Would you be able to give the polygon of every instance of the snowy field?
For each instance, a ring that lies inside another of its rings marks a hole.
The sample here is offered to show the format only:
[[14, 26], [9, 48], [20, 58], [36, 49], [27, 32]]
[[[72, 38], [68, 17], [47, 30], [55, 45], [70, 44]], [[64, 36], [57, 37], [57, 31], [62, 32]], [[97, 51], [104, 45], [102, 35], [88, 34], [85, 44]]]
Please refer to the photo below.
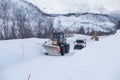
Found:
[[[70, 54], [68, 54], [64, 56], [51, 56], [49, 55], [47, 56], [43, 54], [44, 52], [42, 45], [47, 39], [38, 39], [36, 38], [28, 39], [12, 40], [0, 41], [0, 80], [116, 80], [120, 80], [120, 31], [119, 31], [114, 35], [113, 35], [106, 37], [100, 37], [100, 39], [98, 42], [90, 40], [90, 37], [86, 36], [82, 36], [76, 35], [72, 38], [68, 38], [68, 41], [71, 45]], [[83, 37], [87, 38], [87, 47], [79, 51], [73, 51], [73, 41], [79, 37], [83, 38]]]

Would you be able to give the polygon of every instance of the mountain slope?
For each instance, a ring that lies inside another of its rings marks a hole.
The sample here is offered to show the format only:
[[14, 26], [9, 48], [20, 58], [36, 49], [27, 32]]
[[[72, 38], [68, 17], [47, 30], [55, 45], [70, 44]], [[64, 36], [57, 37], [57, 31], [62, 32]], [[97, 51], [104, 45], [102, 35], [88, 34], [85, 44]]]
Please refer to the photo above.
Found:
[[93, 31], [99, 32], [97, 33], [100, 34], [98, 33], [107, 34], [111, 34], [116, 32], [116, 21], [117, 23], [116, 19], [110, 16], [98, 14], [86, 13], [82, 14], [68, 14], [64, 16], [61, 16], [55, 17], [54, 22], [54, 28], [55, 26], [56, 30], [61, 29], [62, 31], [65, 30], [73, 31], [74, 33], [74, 31], [79, 32], [82, 28], [83, 30], [85, 33], [85, 34], [89, 34], [93, 33]]
[[[50, 13], [50, 15], [55, 16], [54, 19], [53, 23], [55, 30], [57, 27], [57, 30], [61, 28], [62, 30], [60, 31], [68, 30], [66, 31], [71, 31], [80, 32], [81, 28], [82, 28], [83, 31], [84, 29], [84, 33], [87, 34], [91, 34], [94, 32], [92, 31], [97, 31], [99, 35], [111, 34], [115, 33], [117, 28], [116, 27], [117, 23], [118, 25], [118, 21], [114, 18], [108, 15], [104, 15], [105, 13], [109, 13], [110, 12], [103, 8], [105, 7], [101, 5], [99, 5], [96, 3], [100, 1], [96, 1], [95, 4], [95, 5], [94, 4], [90, 5], [87, 5], [91, 3], [90, 2], [89, 0], [87, 1], [82, 1], [74, 0], [76, 1], [59, 0], [52, 1], [44, 0], [31, 0], [27, 1], [30, 2], [38, 7], [38, 8], [47, 13]], [[106, 4], [106, 1], [101, 1], [101, 3]], [[84, 13], [85, 12], [92, 12], [90, 13]], [[96, 13], [102, 13], [100, 14], [95, 14]], [[94, 6], [94, 7], [90, 8], [92, 7], [89, 6]], [[80, 15], [80, 13], [83, 13], [83, 14]], [[116, 2], [113, 4], [117, 4]], [[56, 14], [57, 12], [58, 14], [58, 15]], [[93, 13], [94, 13], [94, 14], [90, 14]], [[111, 0], [110, 2], [112, 2]], [[109, 5], [111, 5], [110, 3]], [[87, 7], [91, 7], [89, 8]], [[76, 3], [78, 4], [75, 4]], [[66, 14], [67, 13], [69, 14]], [[59, 23], [60, 22], [62, 23]]]
[[[45, 17], [46, 17], [46, 14], [43, 12], [38, 8], [32, 4], [26, 1], [22, 0], [3, 0], [5, 1], [0, 1], [1, 6], [0, 7], [1, 9], [4, 8], [5, 5], [4, 4], [8, 4], [6, 6], [6, 8], [7, 6], [6, 11], [8, 11], [8, 15], [6, 15], [10, 18], [9, 19], [16, 17], [16, 16], [20, 10], [21, 12], [21, 14], [26, 16], [24, 17], [29, 21], [33, 22], [33, 20], [36, 21], [40, 18]], [[1, 5], [3, 4], [4, 6]], [[2, 16], [1, 14], [0, 16]]]
[[[0, 39], [12, 39], [21, 38], [40, 37], [50, 37], [51, 34], [53, 30], [53, 28], [56, 28], [58, 24], [60, 15], [64, 16], [63, 19], [66, 19], [64, 23], [64, 26], [62, 23], [63, 29], [68, 29], [68, 31], [78, 31], [82, 27], [85, 33], [91, 34], [94, 31], [92, 30], [96, 30], [100, 33], [105, 34], [112, 34], [116, 32], [116, 25], [118, 25], [118, 21], [116, 24], [116, 21], [112, 17], [105, 15], [97, 14], [85, 14], [85, 13], [80, 15], [81, 12], [77, 14], [78, 13], [72, 13], [76, 15], [71, 15], [71, 13], [67, 14], [53, 14], [54, 12], [54, 7], [57, 12], [61, 11], [61, 9], [66, 9], [62, 11], [66, 13], [71, 12], [75, 12], [73, 11], [69, 11], [71, 5], [75, 5], [73, 4], [69, 4], [69, 1], [65, 1], [63, 4], [64, 0], [52, 1], [49, 2], [48, 0], [40, 0], [40, 4], [38, 0], [33, 1], [19, 0], [3, 0], [1, 1], [0, 2]], [[43, 8], [45, 5], [46, 7], [47, 6], [49, 10], [53, 10], [53, 13], [51, 14], [46, 14]], [[89, 5], [81, 5], [85, 2], [81, 3], [78, 0], [78, 3], [83, 7], [82, 9], [86, 11], [87, 7], [89, 7]], [[58, 5], [59, 7], [60, 8], [55, 7], [55, 5]], [[78, 12], [79, 12], [78, 8], [75, 8]], [[66, 8], [65, 5], [67, 6], [67, 4], [69, 8]], [[43, 6], [43, 7], [39, 7], [39, 5], [42, 6]], [[68, 21], [69, 24], [67, 24], [67, 19]], [[74, 7], [70, 9], [73, 10]], [[61, 20], [62, 22], [63, 23], [64, 20]], [[74, 19], [72, 22], [72, 18]], [[89, 9], [87, 10], [88, 12], [89, 10]], [[74, 16], [76, 17], [71, 17]], [[68, 28], [71, 27], [73, 28]], [[70, 3], [72, 3], [71, 1]], [[76, 6], [78, 7], [78, 5]], [[98, 10], [97, 12], [99, 12]], [[99, 22], [100, 20], [100, 24]], [[60, 24], [59, 26], [61, 26]], [[74, 1], [73, 2], [74, 4]], [[52, 9], [49, 9], [50, 8]], [[70, 15], [72, 16], [69, 16]], [[82, 21], [83, 20], [85, 21]]]
[[[45, 28], [49, 28], [47, 27], [51, 26], [52, 22], [52, 18], [48, 15], [42, 11], [34, 5], [26, 1], [22, 0], [2, 0], [4, 1], [0, 1], [0, 26], [1, 24], [0, 29], [0, 39], [11, 39], [20, 38], [37, 37], [41, 37]], [[41, 27], [43, 28], [40, 28]]]

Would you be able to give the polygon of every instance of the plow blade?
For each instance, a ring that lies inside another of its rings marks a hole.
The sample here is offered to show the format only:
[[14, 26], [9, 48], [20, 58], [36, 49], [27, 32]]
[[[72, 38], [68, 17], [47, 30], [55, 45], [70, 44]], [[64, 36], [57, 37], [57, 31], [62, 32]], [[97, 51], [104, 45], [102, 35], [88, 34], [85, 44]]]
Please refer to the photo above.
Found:
[[60, 47], [58, 46], [52, 45], [48, 45], [44, 44], [43, 47], [44, 45], [45, 53], [55, 55], [60, 55]]

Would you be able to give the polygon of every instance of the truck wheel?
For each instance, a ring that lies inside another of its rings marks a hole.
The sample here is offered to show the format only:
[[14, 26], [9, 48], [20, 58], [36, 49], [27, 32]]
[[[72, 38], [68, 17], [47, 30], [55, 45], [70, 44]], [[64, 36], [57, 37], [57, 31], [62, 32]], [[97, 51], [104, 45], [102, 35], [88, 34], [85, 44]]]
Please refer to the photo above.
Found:
[[62, 56], [64, 56], [65, 50], [65, 49], [64, 45], [61, 45], [60, 49], [61, 47], [60, 51]]
[[69, 51], [70, 45], [69, 44], [65, 44], [65, 53], [69, 53]]
[[96, 36], [95, 41], [99, 41], [99, 38], [97, 37]]
[[62, 56], [65, 56], [63, 55], [65, 54], [61, 53]]
[[45, 55], [48, 55], [48, 53], [45, 53]]

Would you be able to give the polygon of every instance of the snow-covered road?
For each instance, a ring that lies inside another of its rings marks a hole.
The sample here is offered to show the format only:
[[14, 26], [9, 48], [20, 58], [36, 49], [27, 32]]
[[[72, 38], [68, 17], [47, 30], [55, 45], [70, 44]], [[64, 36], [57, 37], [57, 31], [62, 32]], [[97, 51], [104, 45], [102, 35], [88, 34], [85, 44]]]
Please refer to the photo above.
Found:
[[[105, 38], [101, 38], [100, 41], [96, 42], [97, 41], [90, 41], [89, 37], [88, 39], [87, 37], [87, 43], [88, 41], [87, 47], [79, 51], [74, 51], [74, 55], [73, 52], [73, 43], [72, 43], [75, 39], [77, 37], [71, 38], [69, 38], [68, 41], [71, 45], [70, 55], [68, 54], [64, 56], [47, 56], [43, 55], [43, 50], [44, 52], [42, 45], [46, 39], [38, 39], [34, 38], [32, 39], [16, 40], [0, 41], [0, 80], [27, 80], [29, 75], [30, 75], [30, 80], [120, 80], [120, 48], [120, 42], [119, 44], [120, 38], [120, 32], [119, 30], [116, 34]], [[24, 53], [24, 57], [23, 59], [23, 54], [22, 50], [25, 52]], [[22, 48], [22, 44], [23, 46], [23, 50]]]

